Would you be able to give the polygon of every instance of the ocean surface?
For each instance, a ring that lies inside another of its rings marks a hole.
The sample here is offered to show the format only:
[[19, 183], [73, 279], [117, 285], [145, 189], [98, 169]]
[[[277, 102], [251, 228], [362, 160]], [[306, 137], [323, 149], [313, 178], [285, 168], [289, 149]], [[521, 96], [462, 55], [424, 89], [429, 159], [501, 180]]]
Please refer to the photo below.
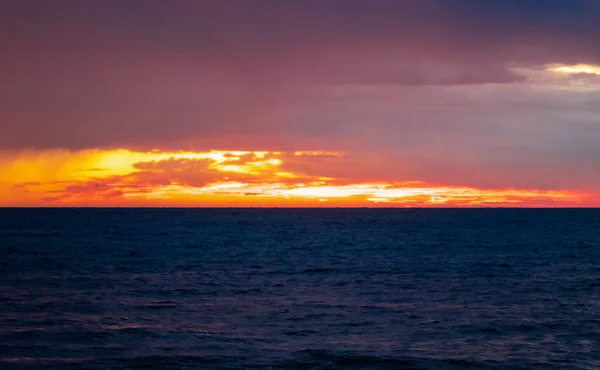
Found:
[[429, 209], [0, 209], [0, 369], [511, 369], [600, 369], [600, 210], [582, 209]]

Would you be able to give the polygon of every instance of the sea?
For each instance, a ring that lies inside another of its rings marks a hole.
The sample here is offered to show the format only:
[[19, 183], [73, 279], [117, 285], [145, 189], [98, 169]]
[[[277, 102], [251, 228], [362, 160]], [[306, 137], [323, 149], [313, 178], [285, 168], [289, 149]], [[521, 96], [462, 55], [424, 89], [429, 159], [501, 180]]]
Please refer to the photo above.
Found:
[[63, 208], [59, 209], [0, 209], [0, 369], [600, 369], [600, 209], [108, 209]]

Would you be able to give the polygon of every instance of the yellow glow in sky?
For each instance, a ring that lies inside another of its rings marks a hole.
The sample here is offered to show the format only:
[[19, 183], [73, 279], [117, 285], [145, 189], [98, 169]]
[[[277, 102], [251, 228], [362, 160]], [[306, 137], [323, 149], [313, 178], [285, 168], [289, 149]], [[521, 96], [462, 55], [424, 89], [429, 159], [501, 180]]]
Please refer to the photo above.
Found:
[[578, 64], [576, 65], [563, 65], [552, 67], [551, 66], [550, 70], [561, 73], [569, 74], [573, 74], [584, 73], [589, 74], [600, 75], [600, 66], [583, 64]]
[[[578, 204], [586, 200], [586, 194], [572, 191], [544, 191], [532, 189], [482, 189], [460, 186], [434, 186], [418, 181], [363, 181], [359, 178], [339, 180], [318, 169], [323, 157], [343, 161], [346, 154], [334, 152], [296, 152], [286, 153], [262, 151], [153, 152], [138, 152], [121, 149], [117, 150], [88, 150], [72, 152], [66, 150], [13, 152], [0, 155], [0, 206], [31, 205], [91, 205], [95, 206], [142, 205], [214, 206], [223, 205], [318, 205], [326, 201], [338, 205], [399, 204], [461, 206], [528, 204], [532, 202]], [[297, 172], [292, 165], [296, 157], [313, 173]], [[311, 161], [312, 166], [306, 166], [306, 161]]]

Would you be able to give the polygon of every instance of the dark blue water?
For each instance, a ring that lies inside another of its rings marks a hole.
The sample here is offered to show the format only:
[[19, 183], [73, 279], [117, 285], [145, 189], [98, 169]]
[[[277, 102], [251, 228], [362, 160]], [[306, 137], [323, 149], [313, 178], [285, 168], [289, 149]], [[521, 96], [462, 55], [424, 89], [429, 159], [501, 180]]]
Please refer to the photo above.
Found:
[[76, 209], [18, 210], [0, 209], [0, 369], [101, 369], [144, 368], [169, 369], [250, 369], [454, 369], [477, 368], [508, 369], [600, 369], [600, 210], [400, 210], [334, 209], [328, 210]]

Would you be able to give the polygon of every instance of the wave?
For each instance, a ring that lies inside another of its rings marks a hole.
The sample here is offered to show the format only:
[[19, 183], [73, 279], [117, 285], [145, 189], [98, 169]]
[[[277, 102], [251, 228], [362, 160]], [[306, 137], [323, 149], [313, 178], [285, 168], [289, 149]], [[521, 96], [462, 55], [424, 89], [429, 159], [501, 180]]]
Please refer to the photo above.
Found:
[[146, 356], [98, 359], [87, 358], [7, 358], [0, 361], [0, 365], [7, 369], [12, 367], [22, 369], [46, 368], [59, 369], [67, 368], [104, 369], [138, 369], [142, 368], [173, 369], [251, 369], [326, 370], [346, 369], [351, 370], [385, 370], [389, 369], [426, 370], [463, 370], [467, 369], [512, 370], [521, 370], [539, 368], [539, 364], [527, 364], [519, 365], [503, 363], [488, 363], [459, 359], [433, 359], [413, 357], [387, 357], [325, 351], [310, 349], [295, 352], [293, 358], [287, 361], [275, 363], [266, 363], [257, 358], [186, 355], [160, 356]]
[[306, 349], [295, 353], [294, 359], [288, 362], [280, 364], [274, 368], [297, 369], [385, 369], [441, 370], [470, 369], [492, 369], [521, 370], [531, 368], [531, 367], [511, 364], [490, 362], [481, 362], [462, 359], [434, 359], [413, 357], [407, 356], [395, 357], [375, 356], [349, 352], [335, 352], [310, 349]]

